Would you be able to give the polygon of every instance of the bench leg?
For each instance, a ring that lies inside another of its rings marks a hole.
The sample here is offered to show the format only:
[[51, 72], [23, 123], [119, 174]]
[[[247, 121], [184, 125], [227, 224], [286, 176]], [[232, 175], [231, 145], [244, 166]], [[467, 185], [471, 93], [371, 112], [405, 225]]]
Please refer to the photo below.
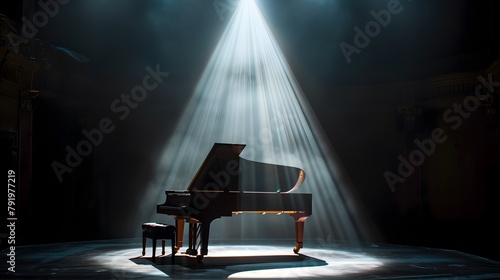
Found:
[[156, 244], [156, 238], [154, 238], [152, 239], [153, 243], [152, 247], [153, 247], [152, 257], [152, 261], [155, 262], [155, 258]]
[[174, 264], [175, 264], [175, 252], [176, 254], [175, 248], [176, 238], [172, 238], [171, 241], [172, 252], [171, 257], [171, 263]]
[[142, 242], [143, 248], [142, 252], [142, 256], [146, 255], [145, 254], [146, 242], [146, 237], [144, 233], [143, 232]]
[[165, 255], [165, 241], [166, 240], [162, 239], [162, 255]]

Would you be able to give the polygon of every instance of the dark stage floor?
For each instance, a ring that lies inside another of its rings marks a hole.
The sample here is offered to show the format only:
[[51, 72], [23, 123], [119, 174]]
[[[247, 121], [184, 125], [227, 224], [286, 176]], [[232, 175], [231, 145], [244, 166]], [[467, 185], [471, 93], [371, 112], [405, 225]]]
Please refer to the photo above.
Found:
[[[182, 254], [177, 256], [175, 265], [171, 265], [169, 254], [170, 246], [167, 240], [167, 256], [158, 256], [154, 264], [151, 259], [151, 240], [148, 239], [148, 246], [145, 257], [141, 256], [141, 239], [132, 239], [108, 240], [89, 242], [80, 242], [16, 247], [15, 274], [8, 271], [6, 262], [8, 250], [1, 251], [3, 268], [0, 275], [2, 279], [160, 279], [168, 278], [177, 279], [239, 279], [243, 278], [278, 279], [426, 279], [500, 279], [500, 263], [483, 258], [455, 251], [414, 247], [387, 245], [332, 243], [327, 244], [309, 239], [298, 256], [292, 252], [293, 240], [212, 240], [209, 247], [209, 255], [199, 264], [195, 259]], [[157, 247], [157, 254], [161, 253], [161, 249]]]

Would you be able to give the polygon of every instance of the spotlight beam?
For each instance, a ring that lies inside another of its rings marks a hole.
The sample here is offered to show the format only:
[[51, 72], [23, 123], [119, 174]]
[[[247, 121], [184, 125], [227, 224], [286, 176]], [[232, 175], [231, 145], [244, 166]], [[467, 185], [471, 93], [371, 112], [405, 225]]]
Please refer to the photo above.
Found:
[[[252, 0], [241, 0], [213, 54], [166, 149], [158, 166], [157, 176], [150, 186], [141, 206], [147, 207], [142, 214], [148, 213], [153, 216], [150, 206], [164, 201], [163, 191], [167, 189], [186, 189], [213, 143], [240, 143], [248, 145], [240, 156], [248, 160], [298, 167], [306, 171], [307, 177], [299, 191], [313, 193], [313, 216], [307, 221], [305, 234], [309, 237], [348, 240], [369, 239], [371, 230], [352, 189], [349, 179], [325, 137], [294, 76], [256, 3]], [[242, 218], [240, 229], [236, 232], [231, 219], [224, 219], [214, 230], [219, 229], [218, 236], [235, 235], [242, 237], [265, 237], [255, 224], [278, 224], [285, 230], [282, 234], [291, 236], [294, 232], [288, 220], [266, 220], [256, 216]]]

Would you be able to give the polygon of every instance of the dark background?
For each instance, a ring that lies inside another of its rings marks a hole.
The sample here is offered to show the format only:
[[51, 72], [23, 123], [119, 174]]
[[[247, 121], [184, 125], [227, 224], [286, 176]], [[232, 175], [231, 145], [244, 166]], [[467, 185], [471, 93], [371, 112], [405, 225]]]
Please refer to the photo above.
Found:
[[[355, 25], [363, 29], [366, 23], [373, 20], [370, 11], [386, 9], [388, 1], [314, 0], [259, 0], [258, 4], [276, 38], [319, 121], [352, 181], [380, 235], [371, 241], [455, 249], [500, 260], [497, 224], [500, 200], [497, 115], [484, 117], [480, 111], [453, 135], [454, 140], [442, 147], [455, 146], [430, 156], [421, 169], [391, 191], [383, 175], [385, 171], [397, 172], [398, 156], [409, 153], [413, 139], [425, 139], [439, 123], [439, 115], [452, 104], [435, 108], [431, 81], [445, 80], [450, 84], [463, 82], [450, 76], [465, 73], [487, 74], [487, 69], [499, 60], [500, 32], [498, 17], [500, 2], [494, 1], [441, 0], [400, 0], [403, 10], [358, 54], [352, 55], [352, 63], [347, 62], [339, 46], [342, 41], [353, 45]], [[60, 11], [37, 33], [37, 45], [45, 47], [43, 52], [38, 50], [37, 62], [41, 67], [33, 86], [41, 90], [33, 104], [33, 168], [30, 201], [24, 203], [29, 210], [24, 219], [26, 229], [20, 232], [20, 239], [24, 244], [137, 236], [139, 221], [129, 219], [139, 211], [156, 205], [141, 205], [140, 199], [153, 175], [158, 159], [232, 14], [231, 8], [220, 17], [215, 6], [233, 7], [236, 1], [181, 0], [121, 1], [74, 0], [60, 7]], [[81, 164], [59, 182], [51, 166], [54, 161], [64, 163], [68, 145], [74, 148], [83, 138], [82, 129], [92, 130], [105, 117], [111, 118], [116, 126]], [[119, 121], [109, 107], [112, 102], [141, 82], [147, 66], [158, 65], [171, 75], [123, 121]], [[1, 12], [20, 25], [23, 12], [23, 1], [1, 1]], [[425, 109], [413, 123], [397, 110], [403, 104]], [[468, 90], [456, 89], [439, 98], [458, 97], [462, 101]], [[52, 47], [63, 47], [86, 58], [76, 59]], [[459, 169], [450, 168], [450, 162], [461, 157], [468, 164], [458, 163]]]

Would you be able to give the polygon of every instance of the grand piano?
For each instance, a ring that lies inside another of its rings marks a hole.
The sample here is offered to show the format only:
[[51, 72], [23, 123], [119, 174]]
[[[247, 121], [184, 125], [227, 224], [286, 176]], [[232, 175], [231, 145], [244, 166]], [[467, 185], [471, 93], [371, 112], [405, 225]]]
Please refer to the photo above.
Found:
[[300, 168], [263, 163], [244, 159], [239, 156], [245, 146], [241, 144], [229, 144], [215, 143], [186, 190], [166, 190], [166, 201], [162, 204], [157, 205], [157, 213], [174, 216], [176, 225], [177, 235], [175, 253], [183, 246], [184, 222], [189, 223], [189, 246], [185, 253], [194, 256], [200, 261], [208, 254], [208, 248], [210, 224], [215, 219], [243, 213], [272, 214], [289, 214], [295, 220], [295, 228], [296, 242], [293, 250], [296, 254], [303, 246], [303, 238], [304, 222], [312, 213], [312, 195], [304, 193], [295, 193], [305, 178], [305, 173]]

